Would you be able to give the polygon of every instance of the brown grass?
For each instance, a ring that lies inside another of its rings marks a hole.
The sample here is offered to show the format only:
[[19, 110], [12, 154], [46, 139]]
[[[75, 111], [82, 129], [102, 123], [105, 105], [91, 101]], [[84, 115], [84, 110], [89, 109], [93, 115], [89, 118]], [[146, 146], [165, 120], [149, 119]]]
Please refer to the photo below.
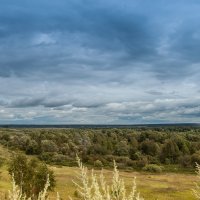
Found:
[[[135, 176], [137, 177], [137, 184], [138, 190], [146, 200], [157, 200], [155, 199], [164, 200], [193, 200], [195, 199], [192, 193], [192, 188], [194, 188], [194, 182], [197, 180], [196, 175], [167, 173], [168, 174], [153, 174], [134, 172], [125, 172], [121, 171], [120, 174], [124, 179], [128, 187], [132, 186], [132, 181]], [[65, 167], [57, 168], [59, 167], [51, 167], [55, 172], [56, 177], [57, 181], [57, 185], [55, 191], [58, 191], [63, 199], [67, 199], [69, 196], [73, 196], [75, 191], [75, 187], [71, 180], [75, 178], [77, 168]], [[104, 174], [106, 176], [108, 183], [112, 176], [112, 171], [104, 170]], [[54, 196], [57, 194], [50, 194]], [[97, 173], [101, 173], [98, 170]]]

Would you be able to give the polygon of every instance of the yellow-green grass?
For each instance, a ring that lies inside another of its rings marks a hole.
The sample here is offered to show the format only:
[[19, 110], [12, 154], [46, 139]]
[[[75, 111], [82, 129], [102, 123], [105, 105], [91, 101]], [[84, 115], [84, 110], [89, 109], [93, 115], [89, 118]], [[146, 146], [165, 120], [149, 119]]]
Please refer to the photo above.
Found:
[[[183, 174], [165, 173], [167, 174], [153, 174], [134, 172], [126, 172], [120, 171], [121, 178], [123, 177], [128, 188], [131, 186], [133, 178], [137, 176], [137, 183], [138, 189], [142, 196], [147, 200], [157, 200], [155, 199], [164, 200], [195, 200], [191, 191], [194, 186], [194, 183], [197, 179], [195, 175]], [[69, 196], [73, 197], [76, 189], [72, 181], [72, 180], [76, 180], [76, 173], [78, 169], [74, 167], [50, 167], [54, 170], [57, 182], [57, 184], [54, 192], [51, 192], [51, 198], [55, 197], [56, 193], [55, 192], [59, 192], [60, 196], [64, 199], [68, 199]], [[6, 165], [1, 169], [0, 188], [0, 196], [2, 197], [7, 191], [7, 190], [11, 188], [10, 178], [6, 170]], [[111, 180], [112, 172], [113, 171], [105, 170], [104, 173], [108, 182]], [[95, 172], [99, 175], [99, 170]]]
[[[195, 199], [192, 193], [192, 188], [194, 188], [194, 183], [197, 179], [195, 175], [183, 174], [165, 173], [167, 174], [154, 174], [134, 172], [126, 172], [120, 171], [120, 176], [124, 179], [126, 184], [129, 189], [132, 184], [133, 178], [137, 176], [137, 183], [138, 189], [142, 196], [147, 200], [157, 200], [155, 199], [164, 200], [193, 200]], [[55, 167], [52, 167], [55, 173], [57, 181], [57, 185], [55, 191], [58, 191], [63, 199], [67, 199], [69, 195], [73, 197], [75, 190], [74, 184], [72, 183], [72, 179], [76, 180], [75, 178], [78, 168], [63, 167], [59, 168]], [[104, 173], [108, 182], [108, 184], [111, 179], [112, 175], [112, 171], [104, 170]], [[96, 171], [98, 175], [100, 171]]]

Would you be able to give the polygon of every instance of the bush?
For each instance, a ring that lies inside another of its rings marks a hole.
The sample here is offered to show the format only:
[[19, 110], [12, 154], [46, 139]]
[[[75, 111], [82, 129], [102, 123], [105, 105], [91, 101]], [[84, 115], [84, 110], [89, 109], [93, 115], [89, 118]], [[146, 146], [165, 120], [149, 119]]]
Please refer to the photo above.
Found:
[[99, 168], [103, 167], [103, 165], [101, 161], [100, 160], [96, 160], [94, 163], [95, 168], [96, 167], [100, 167]]
[[145, 171], [156, 173], [161, 173], [162, 171], [162, 167], [155, 164], [148, 164], [150, 165], [146, 165], [143, 169]]
[[148, 164], [148, 160], [144, 155], [140, 160], [136, 161], [136, 166], [139, 168], [143, 168], [144, 167]]
[[190, 155], [186, 155], [184, 156], [180, 156], [179, 159], [179, 164], [183, 167], [191, 167], [191, 156]]
[[196, 165], [196, 163], [200, 163], [200, 151], [199, 151], [195, 153], [194, 153], [191, 158], [192, 165], [195, 167]]

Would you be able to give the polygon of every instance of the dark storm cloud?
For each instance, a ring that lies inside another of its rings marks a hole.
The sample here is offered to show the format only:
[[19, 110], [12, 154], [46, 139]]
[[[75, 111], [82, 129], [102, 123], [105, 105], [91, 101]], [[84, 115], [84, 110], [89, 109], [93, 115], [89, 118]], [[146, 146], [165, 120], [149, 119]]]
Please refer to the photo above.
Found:
[[153, 1], [145, 1], [133, 0], [123, 1], [61, 0], [57, 1], [37, 0], [33, 1], [21, 0], [2, 0], [0, 10], [0, 121], [36, 123], [41, 120], [46, 123], [124, 123], [163, 122], [180, 122], [197, 121], [199, 117], [199, 84], [200, 68], [199, 64], [200, 36], [199, 26], [200, 22], [200, 3], [196, 1]]
[[16, 100], [13, 102], [12, 102], [10, 106], [13, 107], [20, 108], [29, 107], [33, 107], [41, 105], [42, 101], [43, 103], [43, 98], [39, 98], [33, 99], [34, 98], [29, 99], [31, 98], [25, 98], [27, 99], [22, 99]]
[[[66, 42], [70, 36], [73, 42], [87, 50], [88, 48], [96, 50], [100, 53], [107, 52], [113, 54], [120, 51], [124, 52], [120, 59], [117, 59], [119, 55], [113, 57], [118, 60], [114, 64], [116, 68], [118, 65], [122, 66], [130, 60], [147, 59], [155, 54], [155, 37], [151, 29], [148, 17], [132, 11], [127, 8], [123, 8], [123, 4], [118, 4], [114, 3], [110, 5], [104, 1], [97, 1], [94, 5], [94, 1], [61, 1], [57, 2], [37, 1], [27, 3], [27, 1], [9, 1], [4, 2], [5, 6], [1, 6], [0, 23], [0, 40], [2, 43], [2, 53], [5, 54], [5, 58], [1, 60], [1, 66], [4, 66], [5, 72], [0, 75], [7, 76], [12, 73], [20, 74], [27, 70], [29, 72], [33, 69], [46, 68], [47, 65], [58, 67], [61, 59], [66, 58], [65, 63], [69, 65], [79, 62], [90, 65], [94, 68], [100, 64], [102, 68], [113, 68], [113, 61], [108, 59], [108, 63], [98, 63], [98, 61], [86, 59], [81, 59], [79, 55], [75, 60], [67, 55], [62, 53], [62, 48], [66, 49]], [[31, 46], [29, 40], [33, 37], [37, 37], [41, 33], [47, 34], [58, 33], [55, 39], [55, 44], [49, 46], [46, 49], [44, 45], [49, 43], [45, 41], [46, 38], [35, 46]], [[71, 54], [75, 53], [76, 49], [71, 49]], [[56, 49], [60, 50], [61, 55], [58, 55]], [[12, 54], [16, 56], [11, 59]], [[12, 45], [12, 49], [7, 47]], [[43, 63], [46, 58], [47, 62]]]

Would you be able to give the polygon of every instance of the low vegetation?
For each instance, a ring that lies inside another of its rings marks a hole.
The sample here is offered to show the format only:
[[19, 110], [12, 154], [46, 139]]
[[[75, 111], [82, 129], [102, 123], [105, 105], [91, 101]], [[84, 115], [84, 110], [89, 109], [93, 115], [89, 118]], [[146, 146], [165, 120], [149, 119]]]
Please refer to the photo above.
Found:
[[[105, 178], [102, 171], [98, 179], [96, 174], [92, 171], [91, 177], [88, 175], [88, 171], [86, 167], [84, 167], [82, 163], [77, 156], [77, 161], [80, 171], [77, 177], [77, 182], [73, 182], [77, 189], [77, 195], [79, 199], [86, 200], [143, 200], [140, 195], [136, 190], [136, 183], [134, 178], [133, 181], [133, 185], [130, 193], [128, 196], [125, 185], [124, 180], [120, 178], [115, 161], [114, 164], [114, 168], [113, 173], [112, 184], [110, 185], [106, 183]], [[38, 200], [44, 200], [48, 199], [48, 191], [52, 185], [48, 174], [45, 184], [40, 189], [37, 195], [35, 195], [35, 192], [29, 187], [30, 181], [33, 179], [29, 176], [28, 178], [24, 176], [25, 177], [20, 177], [20, 183], [13, 172], [12, 178], [13, 182], [11, 191], [9, 191], [8, 200], [32, 200], [30, 199]], [[18, 164], [20, 163], [23, 165], [19, 166], [17, 170], [21, 169], [21, 174], [23, 174], [24, 170], [23, 166], [24, 162], [24, 157], [18, 155], [19, 161], [18, 159]], [[61, 199], [60, 198], [58, 193], [57, 200]], [[21, 185], [22, 181], [25, 184]], [[19, 174], [16, 171], [15, 174]], [[16, 159], [13, 161], [16, 162]], [[30, 189], [26, 190], [23, 189]], [[31, 166], [28, 167], [31, 168]]]
[[[127, 195], [127, 191], [124, 180], [120, 178], [115, 161], [114, 163], [113, 178], [112, 176], [111, 184], [107, 183], [102, 170], [99, 176], [92, 171], [90, 176], [86, 167], [84, 167], [78, 157], [79, 172], [76, 181], [74, 181], [74, 185], [75, 185], [77, 189], [75, 193], [76, 199], [89, 200], [143, 200], [140, 195], [137, 191], [136, 185], [135, 178], [133, 180], [133, 184], [130, 191], [129, 195]], [[50, 187], [50, 183], [49, 176], [47, 176], [46, 184], [44, 186], [37, 197], [33, 196], [28, 198], [21, 190], [19, 185], [16, 185], [15, 181], [14, 176], [12, 176], [13, 180], [12, 190], [10, 191], [7, 199], [12, 200], [24, 200], [28, 199], [29, 200], [33, 199], [38, 200], [44, 200], [49, 199], [48, 188]], [[193, 193], [197, 200], [200, 199], [200, 192], [199, 181], [196, 184], [196, 189], [193, 190]], [[200, 167], [197, 163], [197, 171], [198, 181], [200, 178]], [[62, 199], [57, 192], [56, 200]], [[69, 199], [73, 199], [70, 196]]]

